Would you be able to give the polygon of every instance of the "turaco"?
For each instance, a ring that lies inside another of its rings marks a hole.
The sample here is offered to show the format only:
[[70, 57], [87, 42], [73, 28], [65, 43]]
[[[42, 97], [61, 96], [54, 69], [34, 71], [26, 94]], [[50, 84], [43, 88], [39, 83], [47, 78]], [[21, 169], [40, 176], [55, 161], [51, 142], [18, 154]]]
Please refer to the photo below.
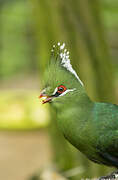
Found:
[[[87, 157], [87, 158], [96, 163], [103, 164], [109, 166], [113, 166], [118, 168], [118, 106], [108, 103], [93, 102], [88, 96], [85, 90], [84, 85], [75, 71], [72, 67], [69, 57], [69, 52], [65, 48], [65, 44], [59, 44], [53, 46], [51, 58], [48, 66], [44, 74], [44, 88], [40, 95], [43, 104], [48, 103], [54, 108], [56, 108], [57, 112], [57, 121], [58, 125], [64, 136], [67, 140]], [[103, 179], [110, 177], [115, 178], [117, 175], [117, 173], [113, 173], [109, 176], [107, 176]]]

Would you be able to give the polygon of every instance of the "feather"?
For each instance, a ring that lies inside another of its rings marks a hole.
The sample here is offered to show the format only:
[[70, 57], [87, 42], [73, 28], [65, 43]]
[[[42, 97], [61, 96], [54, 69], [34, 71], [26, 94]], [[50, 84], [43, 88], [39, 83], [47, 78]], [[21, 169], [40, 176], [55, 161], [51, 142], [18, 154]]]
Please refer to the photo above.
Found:
[[63, 66], [65, 68], [75, 76], [83, 87], [83, 83], [80, 79], [76, 72], [73, 68], [70, 62], [69, 51], [68, 52], [66, 48], [65, 50], [65, 43], [62, 44], [62, 46], [60, 42], [58, 42], [56, 47], [56, 45], [53, 45], [53, 49], [51, 51], [53, 55], [57, 57], [56, 59], [58, 59], [58, 56], [61, 61], [61, 66]]

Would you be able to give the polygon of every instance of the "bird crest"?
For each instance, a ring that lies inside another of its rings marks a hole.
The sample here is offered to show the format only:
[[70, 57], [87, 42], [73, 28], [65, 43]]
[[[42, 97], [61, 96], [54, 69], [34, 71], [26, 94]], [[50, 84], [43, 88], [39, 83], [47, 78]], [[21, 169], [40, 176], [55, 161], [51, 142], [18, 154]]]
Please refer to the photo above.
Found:
[[57, 58], [55, 59], [60, 60], [61, 67], [62, 66], [65, 68], [75, 76], [78, 80], [83, 87], [83, 83], [80, 79], [76, 72], [73, 68], [70, 62], [70, 57], [69, 53], [70, 55], [69, 51], [65, 48], [65, 43], [61, 44], [62, 43], [58, 42], [57, 45], [53, 45], [53, 47], [51, 51], [52, 57]]

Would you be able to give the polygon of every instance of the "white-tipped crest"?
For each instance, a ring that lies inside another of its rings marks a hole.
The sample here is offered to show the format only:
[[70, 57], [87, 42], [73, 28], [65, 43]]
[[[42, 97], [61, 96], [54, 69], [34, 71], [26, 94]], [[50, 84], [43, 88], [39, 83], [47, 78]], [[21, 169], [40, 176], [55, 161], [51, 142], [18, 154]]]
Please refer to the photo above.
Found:
[[[68, 52], [66, 48], [65, 50], [65, 43], [64, 43], [61, 45], [59, 41], [57, 44], [60, 49], [59, 52], [61, 53], [59, 53], [61, 60], [61, 65], [64, 67], [73, 74], [74, 74], [74, 75], [78, 80], [83, 87], [83, 83], [78, 76], [76, 72], [72, 67], [71, 62], [70, 64], [69, 51]], [[55, 46], [56, 45], [53, 45], [53, 49]]]

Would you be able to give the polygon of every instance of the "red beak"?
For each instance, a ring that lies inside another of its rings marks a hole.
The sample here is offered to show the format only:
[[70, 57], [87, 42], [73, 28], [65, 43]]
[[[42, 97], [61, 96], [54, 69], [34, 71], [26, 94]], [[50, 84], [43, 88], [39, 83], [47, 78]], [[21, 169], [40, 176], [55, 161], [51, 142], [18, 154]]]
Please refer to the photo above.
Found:
[[48, 96], [45, 94], [41, 93], [39, 97], [37, 98], [42, 99], [42, 104], [44, 104], [50, 102], [51, 102], [52, 98], [53, 97]]
[[39, 97], [38, 96], [39, 99], [43, 97], [44, 95], [41, 93]]

